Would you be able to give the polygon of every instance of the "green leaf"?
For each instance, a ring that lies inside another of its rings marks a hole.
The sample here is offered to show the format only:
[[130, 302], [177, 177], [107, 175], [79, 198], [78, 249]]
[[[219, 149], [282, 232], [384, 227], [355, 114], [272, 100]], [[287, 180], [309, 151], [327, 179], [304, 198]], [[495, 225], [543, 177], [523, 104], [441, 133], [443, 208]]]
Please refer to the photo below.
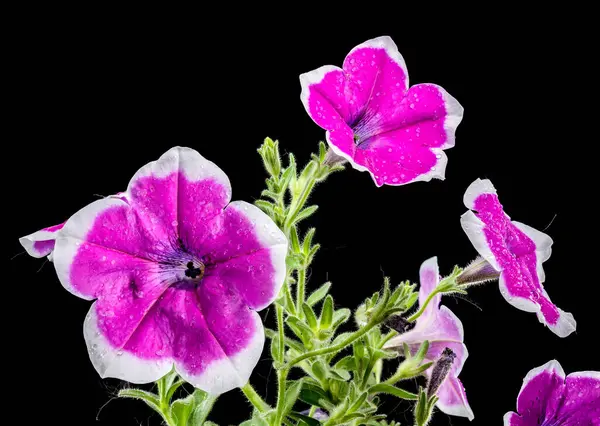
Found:
[[414, 359], [417, 363], [421, 363], [425, 357], [428, 351], [429, 347], [430, 346], [429, 341], [425, 340], [420, 346], [416, 354], [415, 353]]
[[353, 370], [357, 369], [356, 368], [356, 362], [353, 356], [349, 355], [341, 359], [334, 365], [334, 369]]
[[274, 210], [274, 206], [273, 203], [264, 200], [260, 200], [260, 199], [255, 201], [255, 205], [269, 215], [273, 215], [272, 214]]
[[305, 318], [308, 325], [312, 330], [317, 331], [318, 329], [317, 319], [315, 314], [312, 308], [305, 302], [302, 306], [302, 309], [304, 313], [306, 318]]
[[332, 328], [335, 329], [345, 322], [349, 319], [351, 315], [351, 311], [345, 307], [334, 312], [332, 322], [333, 320], [333, 323]]
[[302, 250], [307, 257], [309, 255], [312, 243], [312, 240], [314, 236], [316, 229], [314, 228], [310, 228], [306, 233], [304, 237]]
[[327, 378], [328, 374], [327, 372], [328, 368], [324, 361], [319, 359], [315, 361], [314, 361], [312, 365], [311, 366], [311, 371], [315, 379], [322, 383], [325, 383]]
[[175, 419], [177, 426], [186, 426], [188, 423], [188, 421], [194, 407], [194, 397], [192, 393], [188, 397], [176, 400], [171, 404], [170, 411], [170, 415]]
[[295, 175], [295, 169], [291, 167], [287, 167], [283, 172], [280, 180], [281, 188], [284, 189], [288, 187], [293, 175], [294, 173]]
[[296, 412], [290, 412], [289, 415], [292, 419], [299, 421], [298, 426], [320, 426], [321, 422], [315, 419], [300, 413]]
[[335, 368], [330, 370], [330, 374], [335, 378], [339, 380], [345, 381], [349, 381], [351, 379], [351, 375], [350, 374], [347, 370], [339, 368]]
[[327, 146], [323, 141], [319, 142], [319, 158], [321, 163], [325, 160], [327, 152]]
[[292, 316], [287, 316], [286, 322], [288, 326], [301, 340], [305, 345], [309, 344], [311, 339], [314, 335], [312, 330], [301, 320], [296, 317]]
[[297, 380], [291, 385], [287, 387], [285, 394], [283, 410], [283, 416], [287, 415], [292, 409], [298, 398], [303, 384], [303, 380]]
[[347, 414], [342, 417], [341, 422], [344, 423], [348, 422], [352, 420], [365, 417], [365, 414], [357, 412], [355, 413]]
[[311, 263], [314, 257], [320, 248], [320, 244], [316, 244], [311, 247], [307, 256], [308, 260], [308, 263]]
[[165, 399], [165, 401], [170, 402], [173, 397], [173, 396], [177, 390], [178, 389], [184, 384], [186, 383], [185, 380], [181, 379], [171, 385], [168, 390]]
[[264, 190], [261, 192], [261, 196], [264, 197], [272, 199], [273, 201], [277, 201], [279, 197], [280, 196], [276, 193], [272, 191], [268, 190]]
[[296, 224], [309, 217], [313, 214], [315, 213], [318, 208], [318, 206], [317, 205], [313, 205], [305, 208], [299, 212], [294, 220], [295, 225]]
[[160, 407], [160, 401], [159, 396], [155, 394], [144, 390], [131, 388], [129, 389], [123, 389], [119, 391], [118, 396], [120, 397], [136, 399], [143, 401], [154, 410], [159, 413], [163, 413]]
[[270, 352], [273, 361], [278, 360], [279, 358], [279, 351], [278, 353], [279, 347], [279, 336], [277, 335], [271, 339]]
[[415, 394], [399, 388], [385, 383], [381, 383], [371, 387], [368, 392], [371, 394], [383, 393], [393, 395], [399, 398], [407, 400], [417, 400], [418, 396]]
[[319, 327], [322, 329], [328, 329], [331, 327], [333, 320], [334, 303], [333, 299], [331, 295], [327, 295], [323, 304], [319, 321]]
[[299, 395], [299, 399], [304, 402], [311, 405], [317, 406], [321, 408], [327, 409], [331, 407], [333, 403], [329, 394], [318, 385], [313, 383], [304, 382], [301, 390]]
[[299, 239], [297, 229], [294, 225], [290, 230], [290, 240], [292, 249], [294, 253], [300, 253], [301, 250], [300, 247]]
[[311, 293], [306, 302], [309, 306], [313, 306], [321, 300], [326, 296], [331, 286], [331, 282], [326, 282], [316, 290], [315, 291]]

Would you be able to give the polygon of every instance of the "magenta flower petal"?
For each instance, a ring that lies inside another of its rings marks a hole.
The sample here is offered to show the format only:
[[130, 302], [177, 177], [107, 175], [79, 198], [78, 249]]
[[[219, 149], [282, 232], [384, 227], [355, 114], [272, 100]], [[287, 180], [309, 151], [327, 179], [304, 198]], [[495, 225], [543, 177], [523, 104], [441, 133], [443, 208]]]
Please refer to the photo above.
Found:
[[504, 426], [513, 426], [563, 425], [568, 426], [585, 425], [600, 426], [600, 372], [594, 371], [589, 371], [573, 373], [566, 376], [561, 366], [555, 359], [545, 364], [530, 371], [524, 379], [517, 401], [517, 412], [508, 412], [504, 417]]
[[349, 161], [355, 169], [369, 172], [377, 185], [400, 185], [420, 180], [429, 182], [433, 177], [443, 179], [447, 160], [443, 150], [454, 146], [455, 131], [462, 118], [463, 110], [459, 103], [442, 88], [433, 84], [419, 84], [408, 89], [408, 73], [403, 59], [390, 37], [380, 37], [368, 41], [354, 48], [345, 59], [343, 69], [333, 66], [325, 66], [300, 76], [302, 90], [301, 99], [310, 117], [321, 127], [326, 130], [326, 138], [332, 150]]
[[39, 258], [51, 255], [55, 245], [56, 234], [64, 225], [64, 223], [45, 228], [41, 230], [20, 238], [19, 241], [28, 254], [33, 257]]
[[257, 208], [244, 202], [229, 202], [231, 189], [228, 178], [218, 167], [190, 149], [176, 147], [138, 171], [130, 183], [127, 192], [97, 201], [85, 207], [70, 218], [57, 236], [54, 254], [56, 271], [63, 286], [75, 295], [87, 299], [96, 299], [85, 322], [85, 335], [92, 362], [102, 377], [115, 377], [137, 383], [156, 381], [173, 367], [192, 384], [208, 392], [220, 393], [245, 384], [262, 351], [264, 335], [259, 315], [251, 309], [261, 310], [274, 300], [285, 278], [286, 238], [273, 222]]
[[[465, 391], [458, 377], [468, 356], [468, 352], [464, 343], [464, 333], [461, 321], [445, 306], [440, 306], [441, 295], [436, 295], [432, 299], [422, 315], [417, 319], [415, 327], [411, 330], [393, 338], [384, 346], [388, 348], [401, 347], [403, 343], [408, 344], [413, 354], [417, 351], [422, 342], [426, 340], [431, 343], [425, 358], [429, 361], [434, 361], [441, 355], [445, 348], [450, 348], [455, 354], [456, 358], [446, 379], [440, 387], [437, 393], [439, 400], [437, 404], [438, 408], [447, 414], [466, 417], [471, 420], [475, 417], [467, 400]], [[440, 279], [437, 258], [433, 257], [421, 264], [420, 275], [419, 304], [422, 305], [430, 293], [438, 284]], [[425, 374], [429, 377], [430, 372], [428, 369]]]
[[500, 203], [495, 189], [490, 181], [478, 179], [470, 185], [465, 194], [464, 201], [467, 207], [477, 212], [467, 211], [461, 218], [462, 227], [477, 251], [497, 270], [501, 272], [499, 282], [501, 293], [510, 304], [524, 311], [537, 313], [538, 319], [560, 337], [566, 337], [576, 329], [576, 323], [572, 314], [562, 311], [552, 303], [542, 284], [546, 278], [541, 264], [549, 258], [551, 253], [552, 239], [545, 234], [519, 222], [511, 221]]

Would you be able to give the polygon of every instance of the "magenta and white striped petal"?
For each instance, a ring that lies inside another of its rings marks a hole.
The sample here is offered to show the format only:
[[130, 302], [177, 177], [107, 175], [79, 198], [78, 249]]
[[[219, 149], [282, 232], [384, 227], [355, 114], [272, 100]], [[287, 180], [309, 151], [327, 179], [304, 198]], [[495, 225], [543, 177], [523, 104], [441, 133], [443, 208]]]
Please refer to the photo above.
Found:
[[308, 114], [319, 126], [326, 130], [326, 138], [332, 150], [347, 160], [357, 170], [369, 172], [377, 185], [401, 185], [416, 181], [428, 181], [433, 178], [444, 179], [447, 160], [444, 150], [454, 146], [456, 129], [462, 119], [463, 107], [442, 88], [433, 84], [419, 84], [409, 88], [405, 62], [391, 38], [385, 36], [369, 40], [354, 48], [345, 59], [342, 69], [334, 66], [325, 66], [300, 76], [302, 90], [301, 99]]
[[85, 322], [85, 335], [92, 362], [102, 377], [115, 377], [137, 383], [154, 382], [173, 367], [190, 383], [210, 393], [218, 394], [245, 384], [262, 351], [264, 334], [257, 311], [274, 301], [285, 278], [286, 238], [273, 222], [256, 207], [240, 201], [230, 203], [231, 189], [227, 176], [215, 165], [191, 149], [175, 147], [158, 160], [140, 169], [133, 178], [126, 193], [96, 201], [80, 210], [68, 220], [57, 238], [54, 254], [56, 271], [63, 286], [75, 295], [89, 300], [96, 299]]
[[461, 225], [472, 243], [481, 256], [500, 272], [499, 284], [501, 293], [510, 304], [524, 311], [536, 313], [540, 322], [544, 323], [556, 334], [561, 337], [566, 337], [576, 329], [576, 322], [571, 314], [563, 311], [553, 304], [542, 284], [546, 280], [542, 265], [550, 256], [553, 241], [549, 236], [522, 223], [511, 221], [499, 201], [496, 190], [490, 181], [477, 179], [468, 188], [464, 197], [464, 203], [469, 210], [461, 218]]

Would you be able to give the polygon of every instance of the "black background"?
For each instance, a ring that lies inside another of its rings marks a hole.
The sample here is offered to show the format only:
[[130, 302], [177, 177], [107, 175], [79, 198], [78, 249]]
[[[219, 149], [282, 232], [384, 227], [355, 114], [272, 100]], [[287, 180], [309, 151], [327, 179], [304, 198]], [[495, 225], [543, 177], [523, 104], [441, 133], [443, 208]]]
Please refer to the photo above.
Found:
[[[591, 53], [588, 35], [570, 27], [584, 27], [577, 17], [537, 15], [531, 18], [499, 17], [494, 11], [460, 21], [426, 11], [390, 16], [362, 17], [333, 24], [305, 6], [294, 15], [264, 21], [234, 20], [203, 13], [195, 22], [183, 22], [183, 15], [151, 19], [138, 13], [121, 19], [119, 12], [101, 18], [90, 12], [72, 19], [58, 10], [21, 15], [19, 28], [9, 37], [11, 78], [8, 123], [17, 129], [6, 141], [10, 149], [3, 162], [8, 173], [6, 204], [11, 216], [7, 234], [10, 278], [3, 283], [13, 296], [5, 300], [5, 353], [10, 370], [11, 406], [36, 424], [57, 420], [64, 425], [157, 425], [161, 422], [140, 402], [110, 399], [122, 384], [114, 380], [101, 380], [89, 362], [82, 334], [82, 322], [90, 304], [71, 295], [60, 286], [51, 264], [22, 255], [16, 238], [62, 221], [94, 199], [123, 190], [134, 171], [175, 145], [191, 146], [220, 166], [231, 178], [234, 199], [253, 201], [263, 188], [265, 176], [256, 150], [266, 135], [279, 140], [283, 152], [293, 152], [303, 164], [325, 134], [307, 116], [300, 101], [299, 74], [326, 64], [340, 65], [351, 47], [379, 35], [391, 35], [406, 61], [412, 84], [430, 82], [442, 85], [465, 107], [465, 117], [457, 132], [456, 147], [448, 151], [446, 180], [377, 189], [368, 174], [347, 168], [316, 189], [312, 201], [321, 207], [310, 221], [323, 248], [312, 267], [309, 290], [330, 279], [336, 304], [353, 308], [380, 287], [384, 274], [396, 282], [406, 279], [417, 280], [420, 263], [437, 254], [443, 275], [456, 264], [465, 265], [477, 255], [459, 225], [464, 190], [477, 177], [492, 179], [511, 218], [545, 231], [555, 240], [553, 255], [546, 263], [546, 288], [556, 305], [574, 314], [578, 323], [577, 332], [562, 340], [539, 323], [534, 315], [517, 310], [503, 300], [495, 282], [471, 291], [467, 300], [447, 298], [443, 301], [461, 318], [470, 355], [461, 374], [478, 425], [500, 425], [504, 412], [515, 409], [515, 400], [526, 372], [554, 358], [568, 371], [600, 369], [596, 348], [598, 335], [596, 258], [598, 132], [594, 129], [596, 86], [587, 76]], [[221, 396], [210, 418], [222, 425], [239, 424], [251, 410], [238, 390]], [[275, 378], [266, 353], [250, 381], [273, 403]], [[410, 404], [387, 400], [380, 410], [403, 424], [411, 424]], [[438, 413], [432, 425], [466, 425], [467, 420]]]

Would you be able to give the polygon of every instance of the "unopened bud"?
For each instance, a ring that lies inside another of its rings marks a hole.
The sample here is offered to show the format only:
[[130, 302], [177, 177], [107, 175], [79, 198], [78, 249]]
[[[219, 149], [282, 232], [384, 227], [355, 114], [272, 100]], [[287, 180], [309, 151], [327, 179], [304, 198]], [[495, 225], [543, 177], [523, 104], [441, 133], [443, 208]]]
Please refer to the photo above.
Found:
[[410, 322], [404, 317], [399, 315], [395, 315], [390, 317], [384, 321], [384, 325], [389, 328], [394, 330], [400, 334], [406, 333], [414, 328], [416, 324], [415, 322]]
[[427, 397], [430, 397], [436, 394], [442, 384], [448, 375], [449, 372], [456, 357], [456, 355], [450, 348], [445, 348], [440, 356], [435, 363], [433, 367], [427, 389]]
[[491, 264], [481, 257], [478, 257], [468, 265], [456, 279], [456, 284], [460, 286], [468, 286], [480, 284], [499, 279], [500, 274]]

